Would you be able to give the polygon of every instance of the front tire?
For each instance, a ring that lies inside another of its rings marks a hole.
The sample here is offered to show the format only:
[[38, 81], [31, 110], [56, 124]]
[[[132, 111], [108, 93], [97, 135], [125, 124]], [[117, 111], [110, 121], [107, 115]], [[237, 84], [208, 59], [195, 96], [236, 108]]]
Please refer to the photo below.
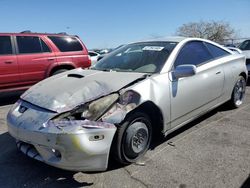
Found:
[[117, 143], [115, 143], [116, 148], [115, 149], [115, 154], [116, 158], [120, 163], [125, 164], [129, 164], [135, 162], [145, 154], [149, 148], [151, 142], [152, 136], [152, 128], [151, 124], [150, 119], [146, 114], [139, 112], [135, 112], [127, 117], [123, 123], [117, 127]]
[[233, 108], [237, 108], [241, 106], [243, 102], [244, 96], [245, 98], [246, 85], [246, 81], [244, 77], [243, 76], [239, 76], [239, 77], [234, 87], [230, 101], [229, 101], [231, 105]]

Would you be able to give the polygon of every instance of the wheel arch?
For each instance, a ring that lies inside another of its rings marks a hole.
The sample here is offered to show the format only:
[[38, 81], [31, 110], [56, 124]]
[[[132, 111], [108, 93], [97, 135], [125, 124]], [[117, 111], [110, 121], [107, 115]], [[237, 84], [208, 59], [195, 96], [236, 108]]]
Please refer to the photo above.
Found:
[[54, 72], [61, 69], [66, 69], [70, 70], [75, 68], [73, 65], [69, 64], [61, 64], [63, 65], [59, 65], [54, 67], [50, 70], [49, 76], [53, 75]]
[[128, 116], [132, 113], [136, 112], [136, 111], [144, 113], [149, 116], [152, 126], [153, 134], [153, 138], [157, 138], [157, 136], [163, 136], [164, 121], [162, 112], [158, 106], [154, 103], [151, 101], [147, 101], [141, 104], [133, 110], [128, 113], [127, 116]]
[[238, 75], [243, 77], [244, 77], [244, 78], [246, 81], [247, 83], [247, 74], [244, 72], [242, 72]]

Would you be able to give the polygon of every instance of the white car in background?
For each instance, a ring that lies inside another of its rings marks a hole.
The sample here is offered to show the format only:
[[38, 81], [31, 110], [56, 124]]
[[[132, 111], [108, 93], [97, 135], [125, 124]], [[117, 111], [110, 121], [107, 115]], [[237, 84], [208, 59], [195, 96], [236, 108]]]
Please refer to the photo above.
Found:
[[89, 51], [89, 55], [91, 60], [91, 64], [93, 65], [97, 62], [100, 55], [99, 53], [93, 51]]
[[242, 52], [239, 48], [233, 47], [226, 47], [229, 49], [233, 52], [237, 54], [241, 54]]
[[250, 39], [244, 41], [239, 45], [239, 49], [243, 51], [242, 52], [246, 57], [246, 63], [248, 71], [248, 75], [250, 75]]

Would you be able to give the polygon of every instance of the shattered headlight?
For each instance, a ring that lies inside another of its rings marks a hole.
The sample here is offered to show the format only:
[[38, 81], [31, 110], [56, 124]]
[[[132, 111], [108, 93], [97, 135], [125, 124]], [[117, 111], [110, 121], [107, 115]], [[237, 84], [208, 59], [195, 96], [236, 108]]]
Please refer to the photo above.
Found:
[[79, 120], [83, 120], [87, 119], [88, 120], [95, 121], [99, 119], [106, 111], [110, 109], [115, 102], [119, 99], [119, 95], [117, 94], [112, 94], [98, 99], [94, 101], [81, 105], [68, 112], [61, 114], [60, 115], [53, 118], [52, 120], [56, 121], [57, 120], [62, 121]]
[[120, 123], [125, 117], [127, 114], [128, 113], [137, 107], [140, 101], [140, 96], [137, 92], [129, 90], [130, 91], [121, 92], [120, 95], [118, 102], [113, 105], [112, 106], [101, 118], [102, 121], [105, 122], [109, 123], [116, 124]]
[[119, 100], [119, 104], [123, 105], [134, 104], [138, 104], [140, 100], [140, 96], [137, 92], [130, 90], [129, 91], [125, 91], [125, 92], [120, 94]]

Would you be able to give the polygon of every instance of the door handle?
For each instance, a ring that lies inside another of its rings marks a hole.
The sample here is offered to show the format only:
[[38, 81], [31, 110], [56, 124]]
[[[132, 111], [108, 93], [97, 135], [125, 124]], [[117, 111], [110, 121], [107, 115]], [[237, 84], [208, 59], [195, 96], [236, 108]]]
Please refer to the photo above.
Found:
[[3, 63], [8, 64], [12, 64], [14, 62], [12, 61], [6, 61]]
[[216, 74], [220, 74], [221, 72], [222, 71], [218, 71], [217, 73], [216, 71]]
[[46, 60], [50, 61], [54, 61], [56, 59], [54, 58], [49, 58]]

